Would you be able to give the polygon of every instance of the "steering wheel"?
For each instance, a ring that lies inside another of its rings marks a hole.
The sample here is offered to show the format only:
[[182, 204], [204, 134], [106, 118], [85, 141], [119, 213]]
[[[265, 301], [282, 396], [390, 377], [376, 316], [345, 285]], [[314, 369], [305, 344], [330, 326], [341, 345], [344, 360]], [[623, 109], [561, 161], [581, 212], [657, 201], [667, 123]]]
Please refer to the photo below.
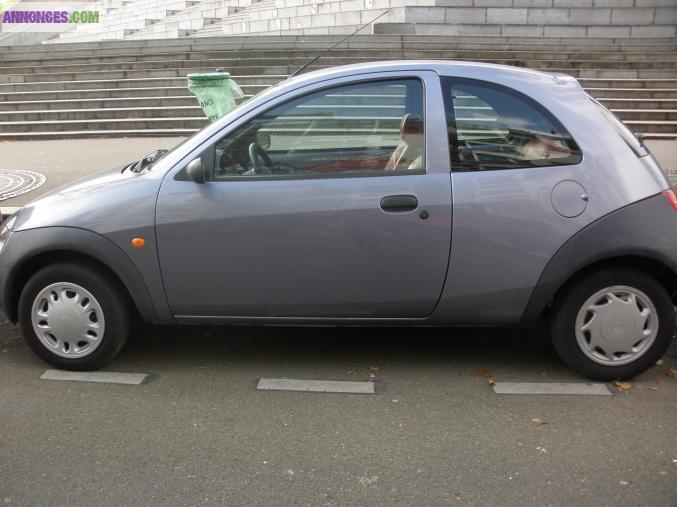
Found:
[[[248, 149], [249, 157], [252, 164], [254, 173], [257, 174], [272, 174], [273, 163], [266, 151], [261, 146], [256, 143], [251, 143]], [[260, 162], [263, 161], [263, 164]]]

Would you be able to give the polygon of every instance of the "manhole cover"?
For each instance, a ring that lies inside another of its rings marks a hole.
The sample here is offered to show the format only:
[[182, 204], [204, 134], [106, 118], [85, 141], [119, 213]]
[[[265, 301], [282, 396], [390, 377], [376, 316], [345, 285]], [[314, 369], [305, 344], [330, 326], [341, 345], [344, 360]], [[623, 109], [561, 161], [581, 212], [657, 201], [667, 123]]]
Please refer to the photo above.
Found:
[[46, 177], [39, 173], [31, 171], [21, 170], [16, 170], [0, 169], [0, 201], [12, 198], [33, 190], [45, 183]]

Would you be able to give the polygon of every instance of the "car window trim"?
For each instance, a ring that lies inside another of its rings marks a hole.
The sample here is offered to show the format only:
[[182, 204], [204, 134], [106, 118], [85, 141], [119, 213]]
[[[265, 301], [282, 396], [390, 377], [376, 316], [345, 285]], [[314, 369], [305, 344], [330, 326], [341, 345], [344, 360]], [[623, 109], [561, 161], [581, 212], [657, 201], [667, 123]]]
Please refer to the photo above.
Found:
[[[361, 173], [355, 173], [343, 174], [339, 173], [321, 174], [299, 174], [293, 175], [283, 174], [277, 175], [243, 176], [227, 176], [213, 180], [210, 174], [205, 182], [213, 183], [237, 181], [272, 181], [308, 179], [306, 180], [380, 177], [389, 176], [419, 176], [427, 174], [428, 163], [426, 150], [424, 154], [423, 168], [416, 170], [409, 169], [385, 171], [365, 171]], [[427, 89], [425, 80], [419, 75], [399, 75], [390, 77], [376, 77], [332, 84], [310, 90], [304, 93], [297, 94], [258, 112], [253, 116], [232, 129], [217, 140], [212, 141], [208, 149], [214, 153], [216, 144], [222, 139], [243, 125], [276, 108], [309, 95], [331, 89], [346, 86], [350, 86], [373, 82], [398, 81], [413, 79], [417, 80], [422, 88], [422, 106], [424, 114], [424, 146], [427, 146]]]
[[[432, 119], [435, 115], [430, 106], [430, 100], [431, 94], [435, 94], [441, 110], [443, 107], [440, 83], [440, 76], [435, 70], [428, 68], [401, 70], [386, 70], [374, 72], [361, 72], [354, 74], [328, 78], [291, 89], [276, 97], [268, 97], [259, 104], [253, 104], [250, 109], [234, 120], [217, 131], [213, 132], [198, 145], [193, 147], [189, 152], [171, 164], [171, 168], [163, 172], [163, 179], [187, 180], [185, 176], [181, 176], [187, 164], [205, 151], [205, 145], [214, 144], [227, 133], [235, 129], [269, 108], [293, 98], [313, 91], [331, 87], [336, 85], [356, 83], [375, 80], [415, 78], [421, 81], [424, 87], [424, 103], [427, 125], [432, 124], [438, 128], [444, 124]], [[437, 173], [449, 173], [449, 147], [446, 138], [446, 123], [444, 131], [445, 143], [438, 139], [439, 146], [433, 146], [428, 137], [431, 133], [431, 129], [427, 129], [426, 138], [426, 174]], [[442, 151], [434, 157], [435, 165], [427, 163], [434, 158], [430, 154]]]
[[[518, 170], [539, 168], [573, 166], [581, 164], [583, 160], [583, 154], [579, 144], [570, 132], [554, 114], [540, 102], [517, 90], [508, 86], [485, 80], [445, 75], [440, 77], [440, 84], [444, 102], [445, 112], [445, 118], [452, 118], [454, 131], [452, 136], [453, 146], [450, 142], [450, 159], [451, 173], [472, 172], [481, 172], [511, 170]], [[521, 100], [533, 107], [547, 119], [568, 134], [568, 138], [573, 142], [578, 151], [578, 159], [574, 162], [565, 159], [560, 163], [553, 163], [541, 164], [534, 160], [530, 165], [526, 160], [524, 166], [507, 167], [503, 168], [498, 167], [478, 168], [458, 167], [458, 162], [451, 159], [453, 155], [459, 156], [459, 150], [458, 129], [456, 121], [456, 111], [450, 94], [446, 92], [457, 84], [461, 85], [465, 83], [478, 86], [483, 86], [504, 92]]]

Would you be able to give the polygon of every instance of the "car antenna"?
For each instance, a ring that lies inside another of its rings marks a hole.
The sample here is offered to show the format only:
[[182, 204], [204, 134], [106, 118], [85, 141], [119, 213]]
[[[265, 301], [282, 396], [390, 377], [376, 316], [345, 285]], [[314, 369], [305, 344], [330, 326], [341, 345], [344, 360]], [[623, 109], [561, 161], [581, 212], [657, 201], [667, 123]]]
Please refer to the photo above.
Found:
[[309, 66], [319, 59], [327, 54], [347, 40], [359, 32], [366, 27], [370, 25], [390, 11], [390, 9], [388, 9], [367, 23], [363, 25], [346, 37], [308, 62], [291, 74], [287, 79], [289, 79], [299, 74]]

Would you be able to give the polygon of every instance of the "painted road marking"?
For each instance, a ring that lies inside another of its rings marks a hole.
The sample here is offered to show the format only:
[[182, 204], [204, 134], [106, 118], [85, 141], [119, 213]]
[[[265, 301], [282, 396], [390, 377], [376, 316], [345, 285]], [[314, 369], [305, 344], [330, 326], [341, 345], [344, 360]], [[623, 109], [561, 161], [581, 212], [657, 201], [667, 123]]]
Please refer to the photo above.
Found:
[[612, 394], [605, 384], [593, 383], [542, 383], [520, 382], [496, 382], [493, 386], [495, 393], [500, 394], [542, 395], [598, 395], [611, 396]]
[[107, 383], [134, 385], [140, 384], [147, 380], [150, 374], [140, 373], [134, 373], [112, 372], [100, 371], [84, 372], [57, 370], [46, 370], [39, 378], [45, 380], [74, 381], [88, 382]]
[[375, 387], [374, 382], [340, 381], [314, 380], [261, 378], [258, 383], [257, 390], [277, 390], [294, 391], [355, 394], [375, 394]]

